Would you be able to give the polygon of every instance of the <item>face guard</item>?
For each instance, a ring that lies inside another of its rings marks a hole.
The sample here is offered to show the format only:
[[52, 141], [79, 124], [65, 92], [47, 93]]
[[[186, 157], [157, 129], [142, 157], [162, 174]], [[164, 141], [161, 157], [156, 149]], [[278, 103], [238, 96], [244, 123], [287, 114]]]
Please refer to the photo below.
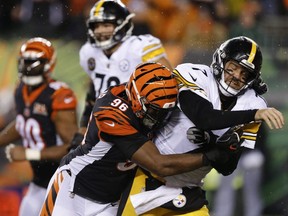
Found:
[[146, 127], [150, 129], [155, 129], [161, 127], [164, 122], [168, 119], [176, 105], [178, 92], [177, 81], [172, 75], [171, 71], [164, 66], [160, 64], [156, 63], [141, 63], [131, 75], [129, 80], [126, 85], [126, 91], [128, 98], [131, 102], [132, 108], [136, 116], [140, 119], [142, 124]]
[[[236, 78], [228, 71], [223, 68], [221, 68], [222, 72], [221, 74], [221, 78], [216, 82], [218, 82], [218, 86], [220, 91], [224, 96], [231, 97], [239, 95], [245, 91], [248, 87], [252, 85], [252, 84], [255, 79], [255, 77], [253, 77], [253, 74], [249, 72], [249, 74], [245, 82], [242, 81], [237, 78]], [[239, 89], [235, 89], [231, 87], [231, 83], [235, 81], [236, 82], [242, 83], [243, 85], [243, 87]], [[225, 80], [224, 75], [227, 74], [232, 77], [231, 78], [229, 83], [226, 83]]]
[[[111, 48], [127, 38], [132, 35], [133, 26], [132, 19], [135, 15], [135, 14], [129, 12], [125, 5], [119, 2], [108, 0], [101, 0], [94, 5], [90, 12], [89, 20], [87, 20], [88, 34], [88, 39], [92, 45], [93, 45], [104, 50], [110, 49]], [[110, 23], [114, 24], [115, 28], [110, 38], [104, 41], [99, 41], [94, 33], [95, 25], [97, 23]]]
[[53, 46], [52, 46], [51, 42], [43, 38], [38, 37], [32, 38], [22, 45], [20, 51], [18, 61], [18, 74], [20, 79], [27, 85], [31, 86], [35, 86], [41, 84], [48, 77], [49, 77], [55, 66], [56, 62], [56, 53]]
[[[218, 85], [220, 92], [224, 95], [229, 97], [233, 96], [237, 96], [244, 93], [246, 89], [252, 86], [254, 82], [259, 78], [261, 74], [260, 70], [262, 65], [262, 53], [259, 46], [252, 40], [243, 36], [239, 36], [241, 37], [236, 37], [226, 41], [217, 49], [213, 55], [213, 61], [211, 65], [212, 69]], [[232, 88], [229, 83], [225, 83], [224, 77], [224, 73], [228, 73], [224, 69], [226, 64], [229, 60], [237, 62], [240, 65], [247, 70], [248, 74], [249, 74], [246, 81], [244, 85], [241, 89], [237, 90]]]
[[157, 104], [153, 104], [148, 101], [146, 97], [141, 97], [139, 93], [135, 84], [135, 82], [133, 79], [132, 84], [133, 82], [134, 91], [135, 91], [139, 102], [140, 102], [142, 109], [136, 113], [136, 116], [140, 117], [144, 126], [150, 129], [156, 129], [162, 126], [169, 118], [172, 112], [175, 108], [176, 106], [176, 102], [172, 102], [165, 104], [163, 108], [160, 108]]

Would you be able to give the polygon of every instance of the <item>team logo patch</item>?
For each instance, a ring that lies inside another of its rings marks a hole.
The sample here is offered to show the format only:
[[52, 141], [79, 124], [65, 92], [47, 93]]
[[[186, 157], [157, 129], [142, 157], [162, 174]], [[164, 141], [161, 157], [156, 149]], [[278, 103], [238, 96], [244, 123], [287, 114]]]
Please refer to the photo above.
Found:
[[121, 60], [119, 64], [119, 67], [122, 72], [127, 72], [129, 69], [129, 65], [130, 67], [129, 62], [129, 61], [125, 59], [123, 60]]
[[88, 68], [91, 72], [92, 71], [95, 69], [96, 65], [95, 59], [93, 58], [89, 58], [87, 62], [88, 64]]
[[44, 115], [42, 116], [47, 116], [48, 114], [47, 108], [46, 108], [45, 104], [35, 103], [33, 107], [33, 113], [35, 114]]
[[186, 202], [186, 197], [183, 195], [181, 194], [179, 195], [175, 198], [174, 198], [172, 202], [175, 207], [180, 208], [184, 206], [185, 206]]

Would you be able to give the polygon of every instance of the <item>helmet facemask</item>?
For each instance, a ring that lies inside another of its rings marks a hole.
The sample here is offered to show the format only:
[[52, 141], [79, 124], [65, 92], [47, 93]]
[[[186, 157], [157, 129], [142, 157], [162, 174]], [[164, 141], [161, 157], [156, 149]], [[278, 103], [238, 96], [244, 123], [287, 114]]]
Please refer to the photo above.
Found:
[[45, 65], [47, 62], [47, 60], [43, 59], [30, 59], [20, 58], [18, 62], [18, 68], [19, 76], [25, 84], [29, 85], [30, 86], [35, 86], [41, 84], [44, 80], [44, 71]]
[[[224, 96], [230, 97], [237, 96], [243, 94], [246, 90], [252, 86], [255, 81], [259, 78], [261, 73], [260, 71], [262, 63], [262, 54], [260, 49], [256, 43], [252, 40], [246, 37], [240, 36], [226, 41], [217, 49], [213, 55], [213, 61], [211, 65], [212, 69], [218, 85], [219, 90]], [[232, 75], [229, 71], [225, 70], [225, 66], [228, 61], [232, 61], [236, 63], [246, 70], [248, 75], [244, 82], [240, 80], [235, 77], [232, 78], [230, 83], [225, 82], [225, 75], [229, 74]], [[235, 89], [230, 86], [233, 81], [240, 82], [244, 85], [241, 89]]]
[[[131, 20], [135, 15], [135, 14], [129, 12], [125, 6], [116, 2], [107, 0], [109, 1], [101, 1], [95, 4], [91, 10], [89, 19], [87, 20], [88, 34], [88, 38], [91, 44], [95, 46], [104, 50], [110, 49], [122, 41], [126, 40], [126, 38], [132, 35], [132, 31], [134, 26]], [[110, 23], [114, 24], [115, 28], [110, 38], [104, 41], [99, 41], [96, 36], [94, 32], [96, 22], [97, 23]]]
[[[220, 68], [221, 72], [222, 71], [219, 79], [217, 79], [219, 89], [222, 94], [227, 97], [232, 97], [240, 95], [244, 93], [246, 89], [252, 85], [254, 81], [257, 77], [253, 76], [253, 72], [248, 70], [246, 67], [245, 69], [250, 72], [248, 72], [248, 76], [245, 81], [243, 81], [233, 76], [233, 74], [227, 70], [223, 68]], [[231, 83], [234, 82], [242, 83], [243, 86], [239, 89], [234, 89], [236, 88], [231, 87]], [[231, 76], [230, 82], [225, 81], [225, 74], [227, 78], [227, 76]]]
[[37, 38], [32, 38], [22, 45], [20, 51], [18, 61], [18, 73], [19, 77], [26, 85], [33, 86], [37, 86], [45, 81], [50, 75], [55, 66], [56, 60], [56, 53], [50, 41], [43, 38], [35, 37]]
[[176, 106], [177, 100], [178, 91], [177, 82], [169, 69], [159, 63], [147, 62], [139, 65], [136, 69], [131, 75], [129, 80], [126, 85], [126, 93], [130, 102], [131, 102], [131, 107], [136, 116], [139, 118], [141, 123], [147, 128], [153, 130], [162, 126], [163, 124], [169, 117]]
[[172, 112], [176, 106], [176, 102], [168, 103], [167, 102], [166, 108], [161, 108], [156, 104], [150, 103], [150, 102], [147, 98], [143, 96], [141, 97], [138, 91], [134, 79], [132, 82], [135, 93], [136, 93], [137, 99], [141, 107], [141, 109], [135, 112], [136, 116], [141, 119], [142, 122], [144, 126], [150, 129], [154, 130], [162, 126], [168, 119], [171, 115]]

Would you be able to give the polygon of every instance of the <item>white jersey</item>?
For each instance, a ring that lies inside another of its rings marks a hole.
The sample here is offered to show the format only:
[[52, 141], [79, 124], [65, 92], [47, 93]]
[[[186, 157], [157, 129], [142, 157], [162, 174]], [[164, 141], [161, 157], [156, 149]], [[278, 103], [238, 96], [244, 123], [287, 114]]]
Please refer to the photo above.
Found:
[[153, 61], [155, 62], [163, 57], [167, 57], [164, 49], [162, 45], [160, 40], [151, 35], [147, 34], [148, 35], [132, 36], [130, 37], [122, 43], [120, 47], [108, 58], [104, 53], [102, 49], [93, 46], [88, 42], [83, 45], [80, 50], [80, 64], [84, 70], [89, 76], [93, 82], [95, 87], [96, 97], [105, 90], [109, 87], [122, 83], [127, 82], [131, 74], [135, 69], [137, 65], [143, 62]]
[[[215, 109], [221, 110], [221, 104], [217, 84], [212, 71], [209, 66], [197, 64], [186, 63], [178, 65], [175, 69], [175, 73], [183, 79], [183, 84], [179, 91], [181, 91], [189, 89], [198, 95], [209, 101]], [[159, 132], [154, 141], [157, 147], [162, 154], [186, 153], [199, 148], [196, 144], [192, 144], [186, 137], [186, 132], [190, 127], [195, 126], [180, 110], [173, 113], [171, 119]], [[202, 180], [211, 169], [210, 165], [194, 171], [168, 177], [165, 178], [167, 186], [179, 187], [192, 186], [202, 186]], [[254, 90], [248, 89], [243, 95], [239, 96], [235, 105], [232, 110], [238, 110], [261, 109], [267, 107], [265, 100], [261, 97], [257, 96]], [[244, 131], [242, 138], [246, 138], [242, 145], [248, 148], [254, 148], [258, 129], [259, 127], [256, 129]], [[227, 129], [211, 131], [220, 137]]]

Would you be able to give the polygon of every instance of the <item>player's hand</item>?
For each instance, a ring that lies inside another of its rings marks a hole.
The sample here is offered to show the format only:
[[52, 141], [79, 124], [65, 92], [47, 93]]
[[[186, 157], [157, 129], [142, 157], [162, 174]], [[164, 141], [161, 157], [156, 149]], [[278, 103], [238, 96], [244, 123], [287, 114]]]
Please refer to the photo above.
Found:
[[220, 137], [218, 138], [216, 142], [216, 146], [224, 150], [231, 151], [229, 152], [234, 152], [238, 151], [241, 147], [242, 142], [243, 144], [244, 139], [241, 139], [243, 132], [242, 128], [235, 126], [237, 127], [232, 127], [228, 130]]
[[76, 132], [78, 133], [75, 133], [73, 138], [70, 144], [70, 146], [68, 150], [68, 151], [76, 149], [80, 144], [81, 146], [82, 139], [83, 141], [84, 135], [82, 133]]
[[200, 147], [204, 147], [209, 144], [210, 138], [210, 137], [209, 133], [203, 130], [199, 129], [195, 127], [191, 127], [187, 130], [186, 135], [187, 133], [187, 138], [190, 142], [195, 144], [199, 146]]
[[256, 112], [255, 117], [255, 121], [260, 121], [258, 120], [265, 121], [270, 129], [279, 129], [283, 127], [284, 125], [284, 118], [282, 113], [278, 110], [272, 107], [270, 108], [264, 109], [260, 109]]
[[26, 160], [26, 156], [25, 151], [26, 149], [22, 146], [17, 146], [13, 144], [9, 144], [5, 149], [6, 156], [7, 158], [10, 162], [17, 161], [21, 161]]
[[215, 147], [211, 147], [213, 148], [210, 148], [203, 153], [203, 164], [204, 166], [208, 165], [212, 165], [210, 166], [214, 167], [214, 164], [222, 164], [226, 163], [229, 159], [230, 153], [227, 151], [220, 148]]

